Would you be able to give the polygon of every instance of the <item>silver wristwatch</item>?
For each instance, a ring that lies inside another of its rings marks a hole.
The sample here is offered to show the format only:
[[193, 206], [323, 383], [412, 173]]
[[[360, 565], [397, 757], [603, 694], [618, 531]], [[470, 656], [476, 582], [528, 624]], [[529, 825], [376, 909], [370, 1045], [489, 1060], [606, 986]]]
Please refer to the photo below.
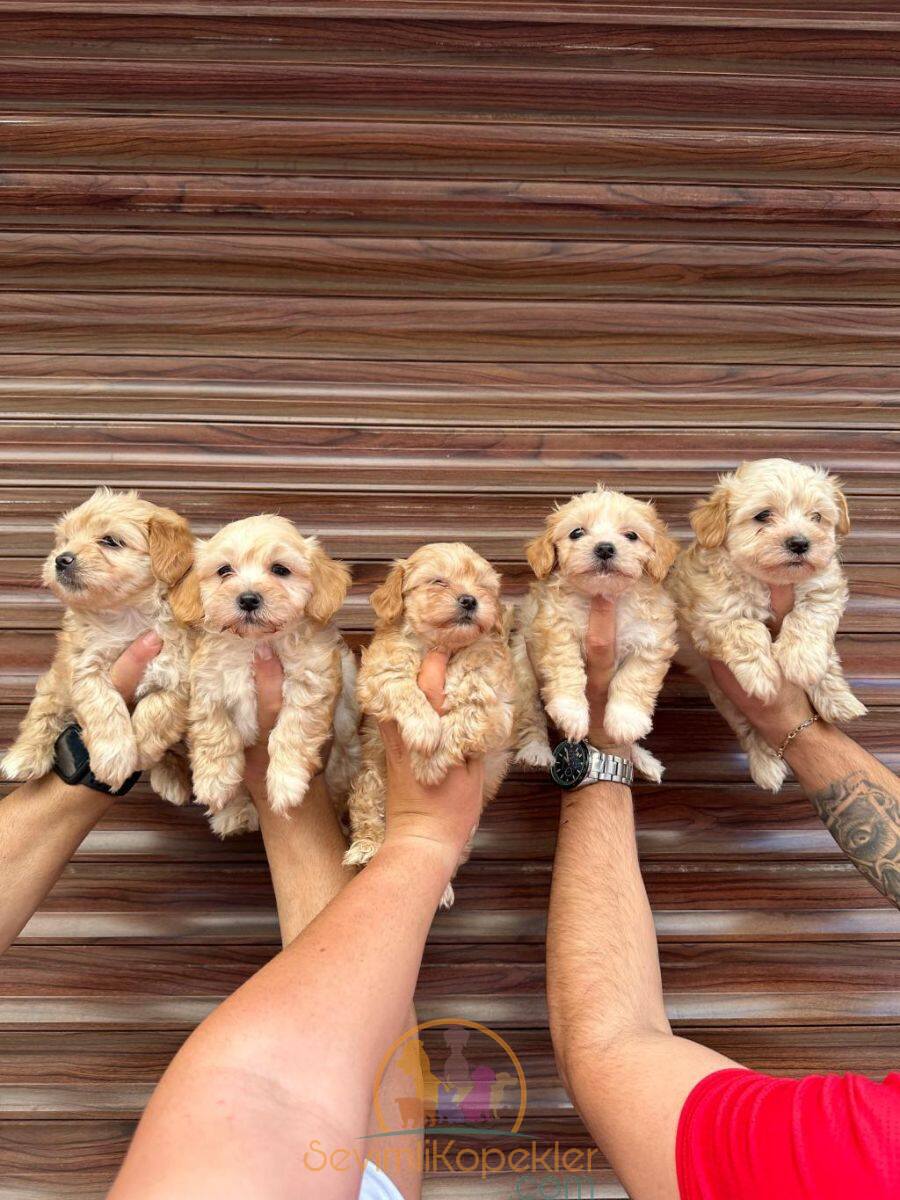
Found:
[[580, 742], [563, 741], [555, 749], [550, 774], [554, 783], [565, 790], [572, 790], [603, 781], [619, 783], [628, 786], [632, 785], [634, 772], [633, 765], [629, 760], [597, 749], [584, 740]]

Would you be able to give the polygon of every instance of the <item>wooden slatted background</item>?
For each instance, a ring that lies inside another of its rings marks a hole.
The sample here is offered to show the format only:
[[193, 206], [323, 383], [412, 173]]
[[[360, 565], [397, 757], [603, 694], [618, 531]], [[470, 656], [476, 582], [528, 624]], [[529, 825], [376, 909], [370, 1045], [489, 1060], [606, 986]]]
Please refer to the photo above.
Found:
[[[781, 454], [831, 465], [847, 479], [856, 525], [846, 553], [854, 594], [839, 640], [853, 684], [874, 711], [858, 729], [862, 742], [898, 767], [900, 629], [897, 404], [900, 364], [900, 12], [887, 0], [638, 3], [441, 0], [203, 3], [187, 0], [0, 0], [0, 678], [0, 735], [7, 740], [49, 652], [59, 609], [35, 584], [53, 516], [99, 482], [134, 486], [190, 515], [199, 531], [275, 506], [355, 564], [355, 587], [342, 621], [357, 644], [370, 628], [365, 598], [392, 556], [433, 538], [465, 538], [503, 567], [512, 594], [525, 585], [521, 547], [553, 500], [602, 479], [658, 501], [682, 537], [691, 500], [745, 456]], [[101, 1197], [154, 1080], [195, 1021], [275, 951], [277, 926], [258, 840], [215, 843], [198, 812], [173, 811], [140, 791], [91, 833], [50, 898], [0, 965], [0, 1199]], [[642, 862], [658, 923], [669, 1007], [680, 1028], [753, 1066], [777, 1072], [850, 1067], [878, 1076], [897, 1060], [899, 919], [842, 857], [793, 785], [773, 800], [753, 789], [727, 732], [690, 681], [673, 673], [651, 743], [669, 765], [665, 784], [637, 791]], [[503, 1031], [524, 1061], [531, 1091], [528, 1132], [585, 1143], [553, 1069], [543, 992], [543, 935], [557, 801], [539, 779], [514, 777], [485, 821], [453, 911], [437, 919], [421, 976], [420, 1014], [474, 1017]], [[431, 1180], [429, 1197], [511, 1195], [509, 1180], [477, 1184]], [[608, 1171], [598, 1172], [596, 1195], [623, 1195]]]

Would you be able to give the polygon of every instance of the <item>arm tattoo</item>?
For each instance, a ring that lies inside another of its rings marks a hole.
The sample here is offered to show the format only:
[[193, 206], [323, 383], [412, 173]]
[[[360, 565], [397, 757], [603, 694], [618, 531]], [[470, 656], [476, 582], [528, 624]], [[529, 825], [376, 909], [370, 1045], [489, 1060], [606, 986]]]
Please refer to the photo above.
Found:
[[889, 899], [900, 909], [900, 794], [891, 794], [884, 786], [869, 779], [865, 771], [855, 771], [818, 792], [810, 794], [810, 800], [831, 834], [859, 870]]

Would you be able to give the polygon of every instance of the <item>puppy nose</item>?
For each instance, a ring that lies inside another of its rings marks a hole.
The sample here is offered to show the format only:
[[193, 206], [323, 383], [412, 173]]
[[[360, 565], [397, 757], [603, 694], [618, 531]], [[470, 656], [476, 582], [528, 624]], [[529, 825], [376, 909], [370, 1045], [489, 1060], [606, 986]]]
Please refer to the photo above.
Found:
[[257, 610], [260, 606], [262, 602], [262, 598], [259, 593], [249, 591], [240, 594], [237, 601], [238, 605], [243, 611], [250, 612]]
[[472, 612], [478, 607], [478, 601], [476, 597], [470, 594], [463, 594], [458, 599], [459, 606], [467, 612]]
[[64, 553], [56, 556], [55, 561], [56, 570], [60, 572], [65, 570], [75, 562], [75, 554]]
[[805, 554], [808, 551], [810, 544], [807, 538], [800, 536], [791, 536], [786, 539], [784, 544], [790, 552], [799, 555]]
[[602, 561], [605, 561], [612, 558], [616, 552], [615, 547], [612, 543], [606, 542], [596, 543], [594, 549], [594, 553], [596, 557]]

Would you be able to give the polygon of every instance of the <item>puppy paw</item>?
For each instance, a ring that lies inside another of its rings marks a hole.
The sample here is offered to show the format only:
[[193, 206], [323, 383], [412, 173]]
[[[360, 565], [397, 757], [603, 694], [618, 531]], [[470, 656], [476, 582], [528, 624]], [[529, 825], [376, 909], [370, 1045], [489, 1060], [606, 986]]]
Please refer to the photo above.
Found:
[[639, 745], [634, 744], [631, 751], [634, 768], [645, 778], [652, 782], [660, 783], [664, 773], [664, 768], [661, 762], [645, 748]]
[[274, 813], [283, 814], [300, 805], [305, 797], [311, 778], [308, 772], [299, 770], [288, 772], [281, 771], [274, 773], [270, 771], [267, 775], [266, 788], [269, 805]]
[[748, 753], [748, 764], [751, 777], [758, 786], [775, 794], [779, 791], [787, 776], [787, 767], [783, 760], [776, 757], [774, 753], [764, 751], [760, 749], [750, 749]]
[[868, 709], [848, 690], [836, 693], [832, 691], [822, 693], [814, 689], [811, 694], [814, 706], [822, 718], [830, 723], [845, 723], [866, 715]]
[[372, 839], [364, 838], [353, 842], [346, 852], [343, 858], [343, 866], [362, 866], [369, 862], [374, 856], [378, 848], [377, 843]]
[[642, 739], [649, 733], [652, 727], [652, 715], [633, 704], [619, 700], [610, 700], [607, 705], [604, 717], [604, 726], [607, 733], [616, 744], [629, 745]]
[[29, 747], [24, 745], [14, 744], [7, 753], [0, 764], [0, 771], [7, 780], [25, 781], [41, 777], [51, 771], [54, 756], [53, 747], [41, 748]]
[[549, 769], [553, 761], [553, 754], [548, 742], [537, 739], [528, 741], [518, 748], [515, 755], [515, 763], [539, 769]]
[[828, 648], [814, 643], [810, 644], [791, 639], [779, 638], [774, 644], [773, 649], [775, 657], [785, 678], [798, 686], [808, 689], [823, 678], [827, 671], [829, 663]]
[[222, 839], [243, 833], [256, 831], [259, 827], [258, 814], [254, 805], [248, 799], [231, 801], [222, 811], [210, 815], [209, 820], [210, 827], [215, 834]]
[[442, 730], [440, 715], [433, 709], [429, 708], [420, 714], [398, 720], [398, 725], [404, 742], [408, 749], [422, 755], [431, 755], [436, 751], [440, 743]]
[[743, 660], [728, 664], [737, 681], [747, 694], [765, 702], [770, 702], [775, 698], [782, 681], [781, 670], [773, 655], [763, 654], [751, 661]]
[[443, 781], [451, 765], [444, 755], [437, 755], [427, 756], [413, 752], [410, 757], [410, 766], [417, 780], [425, 786], [434, 786]]
[[589, 728], [589, 709], [586, 699], [563, 695], [554, 697], [547, 702], [546, 709], [548, 715], [567, 740], [578, 741], [586, 738]]
[[154, 792], [168, 802], [177, 806], [184, 806], [190, 802], [192, 794], [190, 774], [186, 761], [169, 752], [150, 772], [150, 781]]
[[236, 785], [221, 775], [200, 775], [195, 770], [193, 778], [193, 791], [196, 802], [204, 806], [209, 814], [221, 813], [233, 798], [237, 789]]
[[88, 747], [91, 771], [96, 778], [113, 790], [117, 790], [133, 774], [139, 769], [139, 762], [137, 745], [133, 739], [116, 742], [106, 742], [102, 740], [92, 739]]
[[455, 901], [455, 893], [452, 884], [448, 884], [441, 898], [439, 907], [442, 909], [448, 909], [452, 907]]

